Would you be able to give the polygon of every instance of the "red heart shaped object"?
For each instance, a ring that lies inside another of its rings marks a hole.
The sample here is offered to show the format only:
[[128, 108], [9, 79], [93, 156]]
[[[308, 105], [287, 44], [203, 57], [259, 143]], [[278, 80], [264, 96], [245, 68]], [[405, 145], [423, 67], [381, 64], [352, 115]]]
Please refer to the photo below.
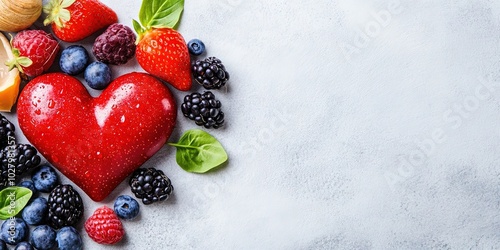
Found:
[[176, 106], [173, 96], [166, 86], [151, 75], [134, 72], [122, 76], [113, 81], [102, 93], [99, 97], [92, 97], [78, 79], [61, 73], [45, 74], [34, 79], [27, 84], [20, 95], [17, 108], [20, 127], [26, 137], [40, 152], [44, 157], [85, 192], [95, 201], [100, 201], [107, 197], [125, 178], [152, 156], [165, 144], [174, 127], [176, 119]]

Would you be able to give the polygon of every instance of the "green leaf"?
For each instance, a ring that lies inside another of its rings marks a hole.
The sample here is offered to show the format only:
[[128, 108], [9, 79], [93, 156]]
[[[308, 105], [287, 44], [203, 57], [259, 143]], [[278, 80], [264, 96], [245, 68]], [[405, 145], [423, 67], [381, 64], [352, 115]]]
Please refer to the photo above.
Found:
[[28, 67], [32, 65], [33, 63], [33, 62], [30, 58], [26, 57], [21, 57], [17, 58], [17, 63], [23, 67]]
[[177, 143], [170, 143], [168, 144], [177, 147], [176, 159], [177, 163], [186, 171], [196, 173], [204, 173], [221, 165], [228, 160], [228, 156], [222, 145], [213, 136], [206, 132], [198, 129], [193, 129], [185, 132]]
[[[144, 33], [145, 31], [143, 27], [142, 27], [140, 23], [135, 20], [132, 20], [134, 29], [136, 32], [136, 33], [140, 35]], [[141, 39], [137, 39], [138, 42]]]
[[153, 28], [174, 28], [179, 21], [182, 13], [184, 9], [184, 0], [143, 0], [139, 14], [139, 21], [142, 26], [146, 30]]
[[30, 189], [22, 187], [8, 187], [0, 191], [0, 220], [5, 220], [12, 217], [16, 216], [26, 205], [30, 199], [32, 195], [32, 191]]

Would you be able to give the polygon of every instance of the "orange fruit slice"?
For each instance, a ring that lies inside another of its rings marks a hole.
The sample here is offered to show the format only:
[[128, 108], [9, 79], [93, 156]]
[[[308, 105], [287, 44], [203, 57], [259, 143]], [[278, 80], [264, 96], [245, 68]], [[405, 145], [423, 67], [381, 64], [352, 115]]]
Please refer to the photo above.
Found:
[[11, 47], [10, 43], [4, 35], [0, 33], [0, 111], [6, 112], [10, 112], [12, 108], [16, 102], [19, 92], [19, 88], [21, 80], [20, 75], [18, 69], [15, 68], [9, 71], [8, 66], [5, 65], [5, 62], [14, 58]]

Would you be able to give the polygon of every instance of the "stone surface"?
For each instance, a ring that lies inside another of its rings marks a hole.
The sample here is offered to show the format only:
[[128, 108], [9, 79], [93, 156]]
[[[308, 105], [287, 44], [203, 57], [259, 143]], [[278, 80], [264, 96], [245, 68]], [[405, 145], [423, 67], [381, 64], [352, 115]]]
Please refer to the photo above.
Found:
[[[499, 47], [500, 3], [484, 0], [472, 2], [454, 0], [436, 1], [350, 0], [306, 2], [297, 0], [285, 1], [200, 0], [187, 2], [179, 30], [187, 40], [198, 38], [205, 42], [208, 56], [218, 56], [232, 76], [227, 88], [216, 92], [223, 104], [227, 125], [223, 130], [209, 130], [227, 149], [230, 159], [229, 164], [219, 171], [204, 175], [189, 174], [175, 163], [173, 147], [165, 146], [143, 166], [160, 168], [170, 177], [175, 187], [174, 196], [166, 202], [142, 207], [138, 220], [123, 222], [127, 237], [116, 246], [102, 246], [95, 243], [83, 232], [84, 249], [496, 249], [500, 241], [499, 194], [500, 158], [498, 154], [500, 131], [500, 96]], [[131, 26], [131, 19], [137, 17], [140, 1], [101, 0], [117, 11], [120, 22]], [[122, 183], [107, 199], [97, 204], [85, 196], [85, 219], [100, 205], [111, 206], [118, 195], [131, 193], [126, 183]], [[185, 130], [198, 127], [180, 116], [171, 141], [176, 141]], [[142, 70], [133, 59], [123, 67], [112, 67], [115, 77], [132, 70]], [[179, 101], [185, 93], [173, 90]], [[85, 39], [89, 48], [93, 39]]]

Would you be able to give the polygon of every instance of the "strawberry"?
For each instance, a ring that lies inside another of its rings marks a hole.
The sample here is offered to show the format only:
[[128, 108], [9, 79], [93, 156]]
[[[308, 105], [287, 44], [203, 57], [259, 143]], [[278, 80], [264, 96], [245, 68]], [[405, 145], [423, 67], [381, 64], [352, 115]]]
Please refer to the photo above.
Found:
[[50, 0], [50, 2], [43, 7], [44, 13], [48, 14], [46, 19], [44, 21], [44, 25], [47, 25], [51, 24], [55, 36], [64, 41], [69, 42], [75, 42], [84, 39], [97, 31], [117, 22], [118, 18], [115, 12], [110, 8], [102, 3], [98, 0]]
[[17, 67], [19, 71], [30, 77], [35, 77], [48, 70], [53, 63], [56, 56], [60, 48], [58, 42], [49, 34], [42, 30], [25, 30], [16, 34], [16, 35], [11, 41], [14, 58], [5, 63], [11, 69]]
[[91, 239], [100, 244], [114, 244], [120, 241], [123, 237], [125, 233], [121, 222], [118, 217], [111, 208], [106, 206], [102, 206], [95, 211], [92, 216], [87, 219], [84, 226], [87, 233]]
[[139, 15], [140, 24], [137, 20], [133, 21], [134, 28], [138, 34], [136, 53], [136, 57], [139, 64], [145, 71], [167, 82], [177, 89], [182, 91], [186, 91], [190, 89], [192, 85], [190, 59], [187, 45], [184, 39], [180, 33], [173, 29], [177, 23], [183, 10], [184, 0], [154, 0], [150, 1], [143, 1]]

